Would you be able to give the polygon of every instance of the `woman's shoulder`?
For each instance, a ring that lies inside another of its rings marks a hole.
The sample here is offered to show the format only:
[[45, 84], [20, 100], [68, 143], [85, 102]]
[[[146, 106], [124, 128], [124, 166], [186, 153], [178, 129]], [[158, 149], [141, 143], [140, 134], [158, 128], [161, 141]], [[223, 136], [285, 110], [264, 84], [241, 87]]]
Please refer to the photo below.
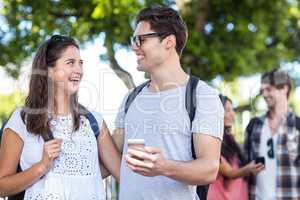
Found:
[[100, 112], [93, 109], [87, 108], [86, 110], [88, 111], [85, 115], [86, 118], [87, 116], [88, 120], [90, 120], [89, 117], [86, 115], [90, 115], [88, 114], [92, 115], [92, 118], [93, 116], [99, 125], [99, 128], [101, 128], [103, 120], [102, 114]]
[[3, 130], [6, 130], [4, 129], [8, 128], [12, 130], [20, 136], [23, 140], [24, 142], [25, 137], [27, 134], [26, 126], [24, 121], [23, 120], [21, 115], [23, 108], [24, 107], [17, 107], [12, 113], [5, 126]]
[[23, 124], [23, 121], [21, 115], [22, 112], [24, 108], [22, 107], [17, 107], [11, 114], [10, 118], [9, 116], [9, 121], [14, 121], [16, 123], [18, 121], [22, 122]]

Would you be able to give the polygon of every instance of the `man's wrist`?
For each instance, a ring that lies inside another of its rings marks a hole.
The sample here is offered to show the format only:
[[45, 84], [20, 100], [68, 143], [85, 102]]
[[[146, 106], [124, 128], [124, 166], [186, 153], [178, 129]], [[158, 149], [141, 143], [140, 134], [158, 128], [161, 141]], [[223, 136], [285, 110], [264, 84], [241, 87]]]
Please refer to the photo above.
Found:
[[173, 176], [171, 175], [173, 174], [175, 161], [171, 160], [166, 160], [163, 166], [163, 170], [162, 174], [163, 173], [162, 175], [169, 177]]

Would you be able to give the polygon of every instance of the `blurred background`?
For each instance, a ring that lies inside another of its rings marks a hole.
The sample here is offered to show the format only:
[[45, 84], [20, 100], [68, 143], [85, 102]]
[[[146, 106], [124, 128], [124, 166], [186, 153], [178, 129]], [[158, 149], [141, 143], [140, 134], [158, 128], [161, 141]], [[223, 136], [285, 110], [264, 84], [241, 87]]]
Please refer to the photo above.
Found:
[[[84, 61], [84, 75], [79, 95], [79, 101], [88, 107], [101, 112], [105, 119], [111, 131], [115, 128], [113, 123], [120, 103], [123, 97], [130, 89], [146, 80], [144, 74], [136, 70], [136, 59], [130, 48], [130, 37], [133, 32], [135, 15], [144, 7], [154, 4], [163, 4], [168, 5], [179, 11], [186, 22], [189, 30], [189, 38], [181, 60], [186, 71], [199, 77], [232, 99], [237, 112], [236, 121], [234, 131], [239, 142], [243, 142], [243, 133], [246, 126], [252, 116], [262, 114], [267, 108], [259, 94], [260, 78], [261, 73], [276, 68], [287, 70], [293, 79], [294, 88], [290, 100], [290, 105], [300, 116], [300, 2], [296, 0], [189, 0], [60, 0], [0, 0], [0, 125], [7, 119], [15, 108], [23, 104], [28, 88], [28, 80], [32, 59], [39, 44], [54, 34], [60, 34], [72, 36], [80, 43], [82, 57]], [[108, 181], [107, 199], [115, 199], [116, 186]]]

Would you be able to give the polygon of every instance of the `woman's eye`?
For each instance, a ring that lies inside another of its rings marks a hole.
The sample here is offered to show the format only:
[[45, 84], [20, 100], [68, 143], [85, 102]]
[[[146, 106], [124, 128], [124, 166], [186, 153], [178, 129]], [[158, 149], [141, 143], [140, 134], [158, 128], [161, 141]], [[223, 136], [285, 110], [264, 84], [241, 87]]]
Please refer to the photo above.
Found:
[[68, 62], [66, 63], [68, 64], [74, 64], [74, 61], [70, 61]]

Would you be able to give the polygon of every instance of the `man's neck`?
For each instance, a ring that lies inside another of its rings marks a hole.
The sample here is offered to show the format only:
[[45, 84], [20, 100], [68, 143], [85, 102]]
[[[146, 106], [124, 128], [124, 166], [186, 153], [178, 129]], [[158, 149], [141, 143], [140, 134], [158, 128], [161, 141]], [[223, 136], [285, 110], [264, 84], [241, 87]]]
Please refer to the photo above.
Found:
[[180, 64], [179, 60], [172, 61], [166, 62], [162, 65], [158, 67], [153, 71], [150, 74], [151, 78], [150, 89], [156, 91], [161, 91], [177, 87], [186, 84], [188, 75], [185, 73]]
[[288, 111], [288, 102], [286, 101], [284, 101], [280, 103], [277, 103], [274, 107], [269, 110], [269, 118], [272, 119], [278, 119], [283, 117]]

